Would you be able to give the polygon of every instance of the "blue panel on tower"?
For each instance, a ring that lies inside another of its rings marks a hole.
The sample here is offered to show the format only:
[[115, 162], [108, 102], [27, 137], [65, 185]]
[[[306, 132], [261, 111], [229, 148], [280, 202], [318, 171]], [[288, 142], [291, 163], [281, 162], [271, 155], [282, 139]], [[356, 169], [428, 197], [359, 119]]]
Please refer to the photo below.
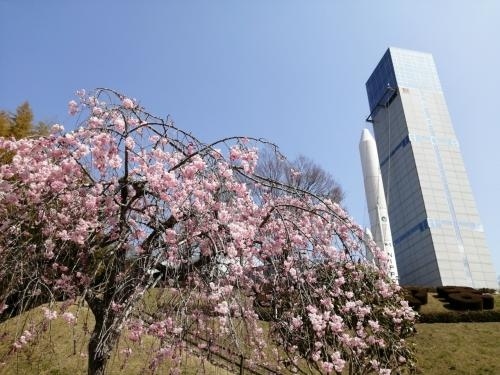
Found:
[[395, 89], [397, 86], [395, 71], [391, 57], [390, 50], [388, 49], [366, 83], [366, 87], [368, 95], [370, 110], [373, 113], [378, 104], [385, 104], [384, 102], [390, 99], [393, 93], [389, 88]]

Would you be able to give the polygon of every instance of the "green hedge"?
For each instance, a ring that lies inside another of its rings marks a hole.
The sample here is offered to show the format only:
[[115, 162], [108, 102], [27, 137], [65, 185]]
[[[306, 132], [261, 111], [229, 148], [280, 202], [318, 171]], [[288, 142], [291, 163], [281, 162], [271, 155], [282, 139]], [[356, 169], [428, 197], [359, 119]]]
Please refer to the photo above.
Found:
[[[449, 311], [429, 312], [421, 313], [419, 319], [420, 323], [448, 323], [471, 322], [500, 322], [500, 311], [494, 311], [495, 299], [493, 295], [488, 293], [490, 290], [485, 288], [479, 289], [463, 286], [439, 286], [432, 290], [434, 288], [427, 288], [430, 292], [434, 291], [438, 294], [436, 297], [449, 303], [448, 308], [453, 309]], [[409, 295], [415, 298], [420, 288], [416, 287], [404, 287]]]
[[409, 303], [407, 304], [411, 307], [416, 311], [420, 311], [420, 310], [422, 303], [418, 298], [411, 294], [407, 294], [404, 298]]
[[409, 303], [410, 306], [416, 308], [417, 311], [420, 307], [420, 306], [428, 303], [428, 293], [429, 289], [425, 287], [413, 286], [403, 286], [405, 294], [405, 298]]
[[447, 312], [438, 312], [421, 314], [419, 318], [419, 323], [449, 323], [472, 322], [500, 322], [500, 311], [488, 310], [481, 311], [476, 311], [454, 312], [453, 311]]
[[439, 298], [447, 299], [450, 294], [462, 293], [466, 293], [481, 294], [481, 292], [471, 287], [461, 286], [442, 286], [436, 288], [438, 295]]
[[[444, 286], [442, 287], [437, 287], [438, 297], [446, 300], [450, 303], [452, 308], [462, 310], [493, 309], [494, 307], [494, 298], [491, 294], [486, 292], [488, 288], [475, 289], [471, 287]], [[472, 302], [474, 299], [474, 303], [469, 304], [466, 302]], [[482, 302], [478, 302], [480, 298]]]
[[495, 302], [494, 296], [491, 294], [484, 293], [482, 296], [483, 302], [483, 309], [488, 310], [490, 310], [494, 308]]
[[491, 294], [495, 294], [496, 292], [496, 290], [491, 288], [478, 288], [480, 289], [476, 289], [482, 293]]
[[450, 293], [447, 298], [450, 304], [452, 309], [461, 310], [483, 310], [483, 299], [481, 295], [473, 292], [465, 291], [467, 292]]

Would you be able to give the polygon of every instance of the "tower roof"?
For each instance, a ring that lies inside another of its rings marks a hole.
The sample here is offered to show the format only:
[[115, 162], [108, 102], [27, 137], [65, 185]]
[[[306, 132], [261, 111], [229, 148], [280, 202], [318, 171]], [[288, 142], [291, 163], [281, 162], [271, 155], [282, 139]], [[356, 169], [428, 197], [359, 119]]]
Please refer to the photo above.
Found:
[[367, 81], [366, 86], [370, 109], [373, 114], [379, 104], [384, 105], [390, 96], [387, 89], [396, 89], [400, 87], [414, 88], [437, 91], [442, 91], [433, 57], [430, 53], [416, 51], [394, 47], [389, 47], [386, 51]]

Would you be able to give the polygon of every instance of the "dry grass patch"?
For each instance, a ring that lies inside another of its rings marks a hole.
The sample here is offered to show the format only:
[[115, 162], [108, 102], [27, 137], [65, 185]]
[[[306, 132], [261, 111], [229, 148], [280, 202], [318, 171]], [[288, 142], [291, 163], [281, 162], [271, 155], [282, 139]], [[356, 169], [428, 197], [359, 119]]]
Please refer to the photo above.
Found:
[[[30, 346], [16, 353], [11, 352], [12, 338], [27, 328], [21, 322], [28, 321], [38, 322], [42, 320], [42, 311], [38, 308], [0, 325], [0, 374], [83, 375], [87, 373], [87, 345], [89, 336], [88, 332], [93, 326], [93, 315], [84, 308], [79, 311], [78, 323], [72, 332], [61, 318], [52, 322], [45, 335], [41, 336], [36, 345]], [[435, 323], [433, 324], [417, 324], [417, 335], [410, 340], [416, 346], [419, 373], [433, 375], [453, 374], [488, 375], [500, 374], [500, 323]], [[121, 339], [118, 349], [113, 352], [107, 374], [150, 374], [148, 366], [152, 359], [148, 353], [147, 347], [155, 342], [143, 342], [146, 349], [131, 345], [133, 352], [127, 360], [120, 351], [129, 346]], [[229, 374], [232, 373], [201, 358], [207, 354], [193, 353], [189, 346], [182, 354], [182, 374]], [[421, 313], [441, 311], [451, 311], [444, 307], [442, 302], [431, 294], [427, 305], [422, 306]], [[155, 374], [168, 374], [169, 365], [165, 363]], [[500, 310], [500, 295], [495, 295], [495, 310]], [[264, 322], [263, 327], [264, 331], [268, 331], [268, 326]], [[152, 299], [158, 297], [153, 292]], [[302, 363], [304, 371], [306, 366]]]
[[452, 374], [465, 374], [470, 375], [489, 374], [493, 375], [500, 374], [500, 323], [435, 323], [433, 324], [417, 324], [417, 335], [412, 340], [416, 345], [419, 372], [423, 374], [435, 375]]
[[[15, 337], [19, 337], [30, 324], [37, 324], [43, 320], [41, 308], [37, 308], [0, 324], [0, 374], [19, 374], [26, 375], [30, 374], [51, 375], [87, 375], [87, 346], [90, 335], [89, 330], [93, 329], [94, 321], [93, 316], [87, 308], [80, 308], [78, 322], [74, 329], [69, 329], [66, 322], [61, 319], [57, 319], [51, 322], [42, 335], [19, 351], [13, 351], [11, 345]], [[157, 344], [145, 337], [142, 346], [125, 344], [125, 340], [120, 340], [118, 347], [112, 354], [106, 373], [114, 375], [121, 374], [148, 374], [152, 373], [149, 368], [152, 358], [147, 349]], [[219, 374], [224, 375], [232, 373], [222, 368], [217, 367], [192, 352], [192, 348], [187, 347], [181, 354], [182, 374]], [[168, 374], [169, 364], [165, 362], [154, 374]], [[132, 354], [127, 357], [120, 351], [126, 348], [132, 348]]]

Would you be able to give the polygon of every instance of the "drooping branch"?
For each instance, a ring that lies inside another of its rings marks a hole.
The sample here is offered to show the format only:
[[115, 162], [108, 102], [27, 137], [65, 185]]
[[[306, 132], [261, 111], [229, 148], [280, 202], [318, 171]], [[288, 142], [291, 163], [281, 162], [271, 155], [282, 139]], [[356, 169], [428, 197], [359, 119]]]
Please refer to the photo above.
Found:
[[[177, 362], [187, 333], [218, 340], [226, 340], [244, 356], [263, 361], [267, 354], [266, 345], [273, 342], [287, 352], [282, 361], [293, 367], [300, 357], [324, 373], [339, 373], [348, 368], [357, 373], [411, 366], [412, 352], [403, 339], [410, 334], [415, 316], [384, 269], [384, 254], [363, 241], [362, 232], [326, 190], [333, 185], [315, 166], [302, 161], [292, 174], [293, 163], [271, 175], [258, 172], [259, 146], [270, 148], [281, 157], [275, 146], [261, 139], [249, 137], [228, 137], [206, 144], [170, 121], [150, 114], [135, 101], [113, 90], [101, 89], [88, 95], [80, 92], [78, 101], [70, 102], [69, 110], [80, 120], [73, 132], [65, 133], [59, 125], [45, 138], [18, 140], [0, 139], [0, 149], [13, 155], [11, 163], [0, 166], [0, 319], [49, 302], [44, 319], [53, 319], [56, 311], [75, 323], [68, 306], [86, 301], [96, 320], [89, 342], [89, 374], [103, 374], [110, 354], [121, 334], [125, 341], [140, 347], [142, 336], [153, 342], [150, 367], [153, 371], [164, 361]], [[271, 338], [266, 340], [258, 318], [269, 317]], [[15, 351], [31, 344], [19, 335], [15, 337]], [[367, 246], [375, 254], [376, 263], [367, 262], [364, 255]], [[155, 296], [145, 302], [146, 292]]]

